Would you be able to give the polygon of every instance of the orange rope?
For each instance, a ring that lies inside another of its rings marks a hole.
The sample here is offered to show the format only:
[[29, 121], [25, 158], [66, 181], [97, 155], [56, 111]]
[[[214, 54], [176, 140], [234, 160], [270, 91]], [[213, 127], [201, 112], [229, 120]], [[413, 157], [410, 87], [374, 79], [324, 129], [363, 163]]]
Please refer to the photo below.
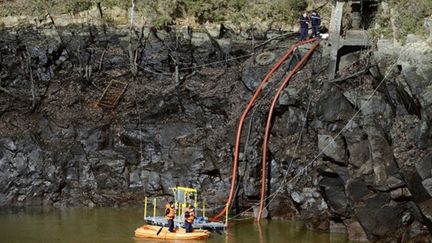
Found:
[[[277, 102], [281, 94], [291, 79], [299, 70], [302, 66], [309, 58], [315, 50], [320, 45], [318, 43], [311, 47], [301, 60], [300, 60], [289, 74], [284, 80], [274, 97], [274, 98], [269, 110], [265, 131], [263, 144], [262, 159], [262, 179], [261, 188], [260, 203], [257, 221], [260, 221], [262, 214], [264, 206], [265, 197], [266, 189], [266, 176], [267, 170], [266, 172], [267, 156], [267, 149], [271, 125], [273, 112]], [[315, 38], [300, 43], [295, 45], [296, 47], [300, 45], [312, 42], [318, 40]]]

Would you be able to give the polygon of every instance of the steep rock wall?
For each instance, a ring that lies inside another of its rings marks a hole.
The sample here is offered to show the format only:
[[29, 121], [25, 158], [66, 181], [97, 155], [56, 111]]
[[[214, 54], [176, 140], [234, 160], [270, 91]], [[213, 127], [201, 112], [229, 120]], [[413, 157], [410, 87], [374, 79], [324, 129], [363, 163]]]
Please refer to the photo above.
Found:
[[[148, 29], [144, 30], [145, 42], [133, 43], [140, 54], [138, 60], [139, 70], [135, 79], [129, 73], [128, 40], [127, 31], [110, 29], [106, 36], [100, 27], [70, 29], [3, 30], [1, 54], [1, 84], [2, 88], [0, 122], [0, 204], [4, 206], [19, 205], [118, 205], [139, 203], [145, 195], [167, 198], [174, 185], [194, 186], [200, 190], [213, 210], [224, 204], [230, 182], [233, 139], [238, 117], [260, 78], [272, 65], [258, 65], [253, 59], [239, 58], [250, 51], [250, 46], [237, 45], [228, 39], [212, 41], [207, 34], [184, 35], [177, 44], [174, 32], [158, 32], [157, 36]], [[303, 219], [309, 228], [315, 230], [347, 231], [351, 239], [368, 239], [372, 241], [420, 239], [431, 230], [430, 211], [430, 95], [429, 44], [424, 41], [402, 48], [408, 51], [398, 59], [396, 46], [387, 50], [379, 47], [375, 55], [382, 76], [368, 74], [340, 83], [328, 83], [324, 74], [326, 61], [318, 51], [285, 91], [277, 109], [270, 140], [271, 194], [270, 215], [274, 217]], [[247, 207], [255, 204], [259, 195], [260, 160], [263, 124], [266, 118], [269, 100], [260, 101], [252, 119], [248, 146], [241, 156], [239, 198], [240, 206]], [[129, 82], [128, 90], [117, 108], [111, 110], [94, 106], [103, 88], [111, 78]], [[271, 42], [267, 47], [279, 57], [291, 41]], [[272, 97], [273, 84], [285, 74], [290, 65], [285, 65], [265, 90], [266, 97]], [[347, 72], [363, 68], [370, 63], [370, 57], [357, 53], [360, 64]], [[219, 60], [228, 57], [240, 57], [235, 61], [200, 67], [193, 66]], [[174, 78], [173, 58], [178, 58], [181, 70], [178, 82]], [[108, 39], [108, 49], [103, 47]]]

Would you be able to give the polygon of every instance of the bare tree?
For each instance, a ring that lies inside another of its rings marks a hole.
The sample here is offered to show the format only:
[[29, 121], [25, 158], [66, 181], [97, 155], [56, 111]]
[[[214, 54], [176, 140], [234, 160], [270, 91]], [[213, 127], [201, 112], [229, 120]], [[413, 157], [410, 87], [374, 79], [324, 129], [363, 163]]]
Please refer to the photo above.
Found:
[[106, 22], [100, 2], [97, 2], [97, 8], [98, 8], [102, 23], [103, 32], [104, 36], [103, 45], [103, 50], [99, 63], [98, 69], [99, 71], [102, 70], [103, 62], [103, 60], [108, 49], [108, 43], [107, 30], [107, 26]]
[[129, 40], [129, 44], [128, 49], [129, 53], [130, 69], [131, 72], [133, 76], [136, 76], [137, 74], [137, 66], [136, 59], [137, 57], [133, 47], [133, 38], [134, 26], [133, 28], [134, 22], [133, 24], [134, 18], [135, 4], [134, 0], [131, 0], [130, 17], [130, 21]]
[[27, 68], [29, 72], [30, 90], [31, 90], [32, 100], [32, 104], [31, 108], [32, 112], [35, 108], [36, 106], [36, 91], [35, 84], [33, 76], [33, 72], [31, 64], [31, 56], [28, 50], [28, 48], [26, 44], [25, 47], [26, 52], [25, 54], [27, 58], [26, 57]]

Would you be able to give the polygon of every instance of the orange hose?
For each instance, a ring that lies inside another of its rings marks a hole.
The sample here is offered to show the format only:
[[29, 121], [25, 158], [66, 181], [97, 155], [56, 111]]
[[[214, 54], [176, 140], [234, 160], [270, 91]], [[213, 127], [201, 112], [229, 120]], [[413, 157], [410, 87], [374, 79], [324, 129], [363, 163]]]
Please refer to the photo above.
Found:
[[[282, 92], [288, 84], [291, 79], [308, 59], [319, 45], [319, 42], [309, 49], [307, 53], [304, 56], [296, 65], [293, 69], [285, 79], [277, 91], [275, 95], [269, 110], [265, 131], [263, 144], [262, 159], [262, 179], [261, 188], [260, 203], [257, 221], [260, 221], [262, 214], [264, 206], [265, 195], [266, 191], [266, 176], [267, 152], [267, 148], [273, 112], [277, 102]], [[312, 39], [305, 42], [301, 42], [299, 45], [303, 44], [314, 41], [317, 39]]]
[[[279, 69], [279, 68], [284, 62], [293, 52], [295, 49], [297, 44], [295, 44], [285, 53], [283, 57], [279, 59], [279, 60], [272, 68], [261, 82], [247, 106], [241, 115], [237, 131], [235, 147], [233, 165], [233, 169], [229, 196], [226, 204], [231, 205], [234, 196], [235, 190], [235, 184], [237, 175], [240, 144], [241, 137], [244, 121], [248, 113], [251, 109], [262, 90], [266, 82], [271, 78], [275, 71]], [[226, 206], [219, 214], [212, 218], [212, 220], [217, 220], [221, 217], [225, 215], [226, 211]]]

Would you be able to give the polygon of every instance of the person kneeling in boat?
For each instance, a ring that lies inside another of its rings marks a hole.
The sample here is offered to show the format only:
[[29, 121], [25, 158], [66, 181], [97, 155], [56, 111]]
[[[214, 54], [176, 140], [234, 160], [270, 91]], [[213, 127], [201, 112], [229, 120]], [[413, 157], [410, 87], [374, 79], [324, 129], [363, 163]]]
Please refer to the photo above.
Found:
[[186, 209], [185, 216], [185, 223], [184, 221], [185, 229], [186, 233], [191, 233], [193, 230], [193, 223], [195, 218], [196, 218], [193, 205], [192, 207], [191, 205], [187, 211]]
[[170, 232], [174, 232], [174, 226], [175, 210], [175, 206], [173, 202], [171, 201], [170, 203], [166, 205], [165, 216], [165, 217], [168, 221], [168, 229]]

